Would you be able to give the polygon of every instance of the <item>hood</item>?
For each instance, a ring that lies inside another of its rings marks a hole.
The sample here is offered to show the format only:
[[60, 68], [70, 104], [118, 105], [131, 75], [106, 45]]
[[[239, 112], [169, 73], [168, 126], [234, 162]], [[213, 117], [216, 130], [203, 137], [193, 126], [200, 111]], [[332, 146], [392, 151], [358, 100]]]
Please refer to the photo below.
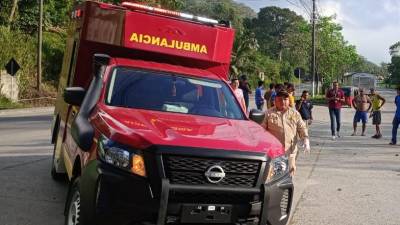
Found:
[[264, 153], [273, 158], [285, 153], [279, 141], [259, 125], [252, 121], [246, 120], [236, 120], [195, 115], [145, 110], [114, 107], [107, 106], [102, 110], [98, 112], [103, 129], [114, 140], [133, 147], [142, 149], [154, 145], [160, 145], [190, 147], [244, 151]]

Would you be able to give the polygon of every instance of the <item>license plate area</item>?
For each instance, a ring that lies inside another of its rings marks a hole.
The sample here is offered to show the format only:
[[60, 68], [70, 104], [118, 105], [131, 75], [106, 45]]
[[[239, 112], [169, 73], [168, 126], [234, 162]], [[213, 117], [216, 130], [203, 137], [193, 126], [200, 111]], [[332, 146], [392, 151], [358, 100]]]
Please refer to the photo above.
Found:
[[210, 223], [208, 224], [217, 223], [230, 223], [232, 220], [232, 205], [220, 205], [198, 204], [185, 204], [182, 206], [181, 217], [181, 223]]

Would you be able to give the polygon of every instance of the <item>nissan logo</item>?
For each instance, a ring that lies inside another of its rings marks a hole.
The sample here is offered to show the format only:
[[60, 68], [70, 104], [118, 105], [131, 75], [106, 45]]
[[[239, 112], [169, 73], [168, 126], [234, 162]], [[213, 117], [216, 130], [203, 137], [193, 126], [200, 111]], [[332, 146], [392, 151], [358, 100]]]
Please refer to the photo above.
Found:
[[207, 180], [211, 183], [215, 184], [220, 182], [224, 179], [226, 174], [225, 173], [222, 167], [217, 165], [215, 165], [210, 167], [209, 167], [205, 173], [205, 176]]

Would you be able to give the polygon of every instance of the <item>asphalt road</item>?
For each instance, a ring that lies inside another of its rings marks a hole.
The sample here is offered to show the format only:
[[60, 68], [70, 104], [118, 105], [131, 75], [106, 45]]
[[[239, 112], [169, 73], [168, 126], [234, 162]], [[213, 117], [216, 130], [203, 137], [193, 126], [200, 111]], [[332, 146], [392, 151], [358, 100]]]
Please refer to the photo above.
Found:
[[59, 225], [63, 224], [63, 210], [67, 187], [67, 183], [58, 183], [52, 180], [50, 176], [50, 167], [52, 147], [50, 144], [50, 129], [52, 117], [50, 109], [41, 109], [37, 110], [23, 110], [0, 112], [0, 225]]
[[[371, 139], [369, 136], [373, 135], [373, 128], [369, 124], [366, 137], [357, 136], [351, 137], [352, 130], [351, 124], [354, 113], [352, 109], [342, 109], [343, 121], [342, 138], [335, 141], [330, 140], [329, 117], [326, 107], [315, 107], [314, 112], [315, 120], [311, 128], [311, 135], [312, 153], [308, 155], [300, 155], [298, 162], [298, 171], [295, 177], [295, 195], [292, 218], [290, 225], [376, 225], [400, 225], [400, 213], [398, 187], [400, 187], [400, 151], [399, 146], [388, 146], [394, 107], [392, 102], [394, 98], [394, 91], [382, 90], [383, 95], [388, 98], [388, 103], [384, 109], [383, 118], [383, 130], [384, 138], [380, 140]], [[64, 220], [63, 211], [67, 188], [67, 184], [53, 181], [50, 176], [50, 165], [52, 148], [50, 144], [50, 129], [52, 117], [52, 109], [38, 109], [32, 110], [0, 111], [0, 225], [62, 225]]]

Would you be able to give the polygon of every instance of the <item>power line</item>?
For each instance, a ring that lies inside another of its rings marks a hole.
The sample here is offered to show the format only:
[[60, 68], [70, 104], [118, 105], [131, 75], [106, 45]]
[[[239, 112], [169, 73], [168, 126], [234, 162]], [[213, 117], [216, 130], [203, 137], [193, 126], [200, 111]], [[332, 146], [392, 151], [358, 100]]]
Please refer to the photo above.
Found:
[[296, 7], [297, 8], [301, 9], [303, 11], [309, 16], [311, 17], [312, 12], [311, 11], [311, 10], [304, 1], [305, 0], [286, 0], [286, 2]]
[[308, 3], [306, 2], [304, 1], [306, 0], [299, 0], [300, 3], [308, 15], [311, 17], [312, 13], [312, 9]]

